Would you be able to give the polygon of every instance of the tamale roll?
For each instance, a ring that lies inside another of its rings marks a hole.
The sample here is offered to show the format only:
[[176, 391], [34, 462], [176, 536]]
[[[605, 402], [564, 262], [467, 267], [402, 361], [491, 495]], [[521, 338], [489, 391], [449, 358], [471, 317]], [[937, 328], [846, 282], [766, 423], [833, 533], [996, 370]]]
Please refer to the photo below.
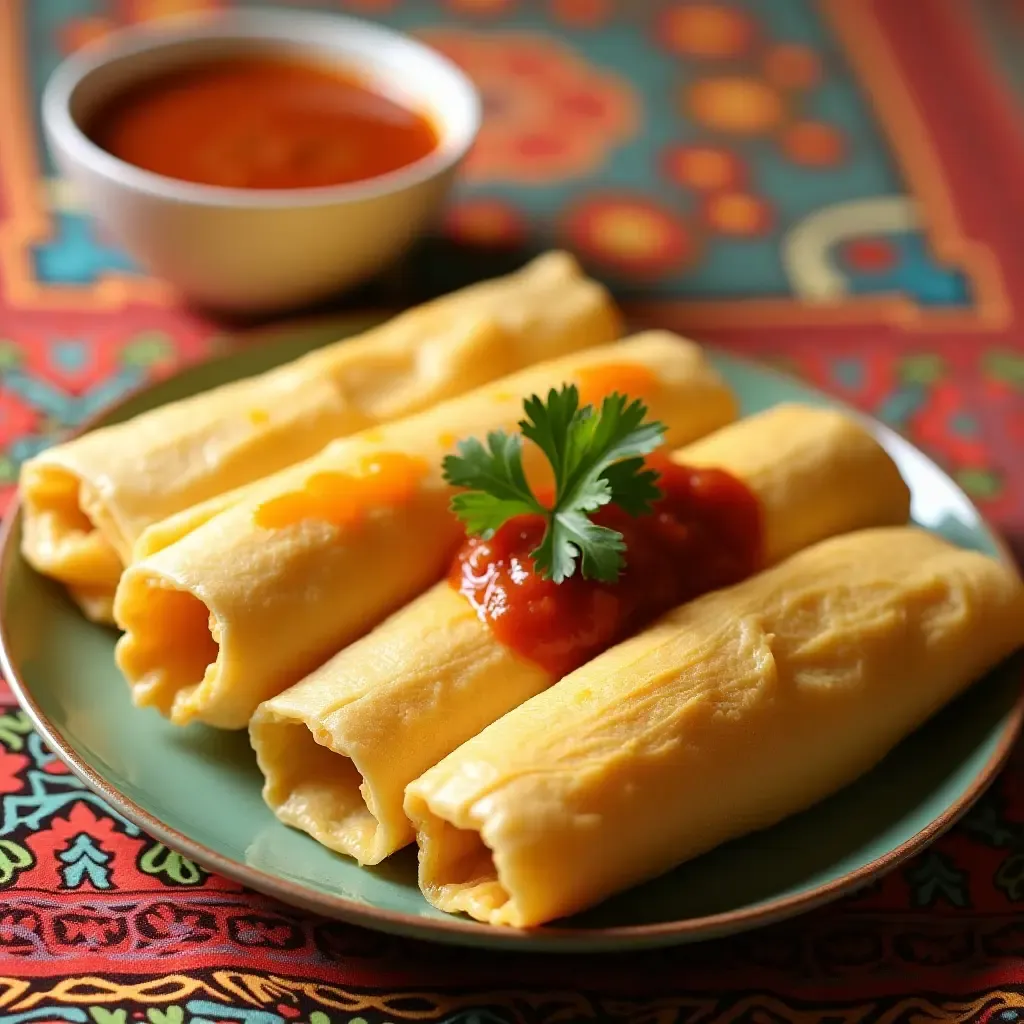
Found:
[[525, 396], [573, 381], [587, 394], [612, 392], [626, 373], [649, 407], [651, 416], [666, 423], [668, 443], [679, 444], [718, 428], [735, 417], [735, 401], [698, 346], [665, 332], [648, 332], [632, 339], [540, 364], [416, 415], [334, 443], [310, 460], [275, 475], [240, 501], [160, 551], [127, 567], [116, 595], [114, 615], [125, 634], [117, 645], [116, 658], [139, 704], [154, 706], [180, 725], [194, 719], [225, 728], [244, 728], [259, 703], [286, 688], [440, 578], [463, 534], [448, 506], [453, 491], [441, 477], [441, 463], [458, 439], [516, 425]]
[[517, 273], [462, 290], [406, 312], [356, 338], [334, 343], [280, 368], [175, 402], [49, 448], [23, 465], [19, 486], [24, 509], [23, 552], [29, 564], [66, 584], [89, 617], [109, 622], [114, 589], [141, 533], [152, 524], [315, 454], [332, 440], [416, 412], [539, 361], [610, 342], [621, 333], [620, 317], [604, 288], [584, 276], [571, 255], [555, 252], [539, 257]]
[[[332, 849], [374, 864], [415, 838], [403, 808], [405, 787], [455, 748], [507, 712], [555, 682], [558, 674], [503, 643], [464, 595], [446, 581], [439, 583], [304, 679], [258, 708], [249, 729], [265, 781], [264, 798], [282, 821], [304, 830]], [[837, 411], [785, 404], [732, 424], [672, 453], [673, 461], [690, 467], [714, 467], [732, 474], [750, 490], [761, 507], [758, 569], [830, 535], [871, 526], [906, 523], [909, 513], [909, 492], [888, 454], [853, 417]], [[662, 571], [681, 571], [668, 561]], [[684, 560], [682, 572], [696, 570]]]
[[498, 925], [533, 926], [573, 913], [735, 837], [766, 827], [815, 803], [867, 772], [907, 734], [1021, 644], [1024, 625], [1024, 587], [1013, 568], [910, 526], [861, 531], [820, 542], [753, 578], [692, 602], [585, 665], [480, 732], [408, 786], [405, 807], [418, 829], [421, 887], [432, 905]]

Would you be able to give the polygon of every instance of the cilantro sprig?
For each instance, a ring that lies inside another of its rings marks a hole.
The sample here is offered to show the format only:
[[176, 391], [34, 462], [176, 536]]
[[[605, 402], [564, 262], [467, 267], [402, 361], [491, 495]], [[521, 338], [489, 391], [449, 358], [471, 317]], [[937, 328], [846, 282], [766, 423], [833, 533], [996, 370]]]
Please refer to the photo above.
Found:
[[[560, 390], [550, 389], [546, 401], [535, 395], [524, 401], [525, 418], [519, 422], [521, 435], [497, 431], [487, 434], [486, 445], [473, 437], [457, 445], [458, 454], [445, 457], [442, 472], [447, 483], [467, 489], [454, 497], [450, 507], [471, 534], [489, 537], [510, 518], [527, 513], [544, 517], [545, 529], [540, 545], [530, 554], [537, 571], [557, 584], [574, 575], [578, 560], [583, 577], [614, 583], [623, 567], [625, 546], [622, 533], [593, 522], [590, 515], [611, 502], [635, 517], [648, 512], [661, 493], [657, 485], [658, 473], [645, 465], [643, 457], [660, 445], [666, 429], [659, 421], [644, 422], [648, 410], [642, 402], [617, 393], [604, 398], [599, 411], [589, 404], [580, 408], [578, 389], [565, 384]], [[522, 460], [524, 439], [534, 442], [550, 462], [555, 483], [553, 504], [545, 506], [527, 483]]]

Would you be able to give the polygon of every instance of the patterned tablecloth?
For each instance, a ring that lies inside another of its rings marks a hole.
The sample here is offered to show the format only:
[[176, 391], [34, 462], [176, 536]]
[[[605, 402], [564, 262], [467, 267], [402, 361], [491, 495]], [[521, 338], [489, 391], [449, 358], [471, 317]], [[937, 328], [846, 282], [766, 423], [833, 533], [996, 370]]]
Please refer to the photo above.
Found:
[[[527, 253], [556, 244], [572, 248], [627, 301], [636, 323], [662, 324], [783, 366], [890, 422], [935, 456], [1024, 551], [1024, 4], [1017, 0], [322, 0], [304, 6], [357, 13], [417, 33], [461, 63], [484, 91], [488, 119], [441, 230], [395, 271], [348, 302], [401, 305], [521, 263]], [[67, 1021], [97, 1024], [238, 1024], [623, 1020], [649, 1024], [679, 1021], [1017, 1020], [1024, 1003], [1024, 751], [962, 824], [921, 856], [850, 900], [781, 926], [725, 941], [639, 955], [545, 958], [456, 951], [387, 937], [300, 914], [212, 875], [115, 817], [48, 752], [5, 691], [0, 702], [0, 1023]], [[63, 55], [116, 25], [219, 4], [214, 0], [0, 0], [0, 480], [9, 494], [21, 461], [133, 386], [222, 346], [220, 327], [182, 308], [165, 286], [143, 275], [89, 223], [42, 150], [36, 113], [42, 83]]]

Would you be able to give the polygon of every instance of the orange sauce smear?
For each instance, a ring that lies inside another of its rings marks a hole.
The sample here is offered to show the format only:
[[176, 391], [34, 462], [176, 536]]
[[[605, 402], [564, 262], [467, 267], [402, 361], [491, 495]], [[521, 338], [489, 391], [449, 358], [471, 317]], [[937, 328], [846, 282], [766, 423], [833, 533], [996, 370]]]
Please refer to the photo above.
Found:
[[646, 460], [660, 472], [661, 498], [650, 515], [634, 518], [615, 506], [605, 506], [593, 516], [594, 521], [624, 534], [626, 568], [614, 585], [583, 578], [579, 571], [558, 586], [536, 573], [530, 554], [541, 541], [545, 522], [538, 516], [523, 516], [507, 521], [489, 540], [468, 537], [453, 561], [448, 583], [466, 597], [500, 642], [558, 679], [641, 628], [668, 609], [710, 591], [740, 581], [761, 568], [763, 539], [762, 512], [758, 498], [742, 483], [720, 469], [687, 469], [657, 455]]
[[642, 364], [626, 363], [596, 365], [582, 368], [576, 372], [575, 377], [580, 396], [580, 405], [599, 405], [603, 399], [614, 392], [628, 396], [632, 399], [641, 398], [650, 398], [660, 388], [660, 380], [654, 372]]
[[96, 113], [86, 131], [92, 140], [109, 153], [140, 168], [186, 182], [247, 189], [288, 189], [328, 186], [367, 180], [412, 164], [436, 149], [439, 137], [429, 119], [372, 90], [351, 72], [313, 63], [253, 55], [199, 63], [155, 77], [114, 97]]
[[255, 510], [254, 521], [257, 526], [267, 529], [283, 529], [308, 520], [323, 521], [342, 528], [357, 525], [373, 508], [402, 506], [412, 499], [429, 468], [425, 460], [400, 453], [385, 453], [364, 458], [357, 473], [337, 471], [324, 471], [312, 474], [301, 490], [284, 494], [261, 503]]

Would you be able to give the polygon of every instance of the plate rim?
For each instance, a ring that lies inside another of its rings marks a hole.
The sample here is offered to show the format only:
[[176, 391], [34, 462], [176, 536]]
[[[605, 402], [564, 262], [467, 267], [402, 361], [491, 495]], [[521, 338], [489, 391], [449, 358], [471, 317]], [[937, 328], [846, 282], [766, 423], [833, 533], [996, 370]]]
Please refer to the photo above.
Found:
[[[492, 926], [454, 916], [449, 920], [427, 918], [411, 913], [380, 908], [337, 894], [316, 892], [268, 871], [235, 861], [165, 823], [118, 790], [66, 741], [38, 704], [11, 657], [10, 626], [4, 604], [0, 602], [0, 666], [17, 701], [43, 739], [81, 782], [142, 830], [212, 871], [289, 905], [363, 927], [422, 940], [457, 945], [482, 945], [513, 950], [569, 953], [614, 951], [706, 941], [779, 922], [815, 909], [862, 888], [917, 854], [960, 820], [994, 780], [1004, 766], [1024, 725], [1024, 687], [1020, 688], [992, 754], [964, 792], [945, 811], [895, 848], [854, 870], [801, 893], [771, 899], [749, 907], [656, 924], [585, 928], [548, 926], [526, 929]], [[906, 448], [939, 472], [972, 510], [990, 536], [1000, 561], [1017, 568], [1010, 547], [968, 496], [938, 464], [893, 428], [794, 376], [709, 343], [701, 347], [712, 355], [785, 383], [796, 383], [861, 419], [877, 437]], [[212, 358], [187, 364], [168, 376], [139, 385], [89, 418], [64, 440], [69, 440], [96, 428], [125, 405], [160, 386], [191, 375], [214, 363], [230, 363], [257, 349], [283, 343], [282, 331], [299, 324], [261, 327], [245, 334], [257, 344], [241, 348], [233, 346]], [[20, 558], [21, 499], [15, 492], [0, 524], [0, 584], [9, 578], [14, 560]], [[352, 314], [345, 319], [365, 323], [372, 314]], [[300, 325], [309, 327], [321, 318], [311, 318]], [[339, 340], [345, 337], [346, 327], [339, 325]]]

